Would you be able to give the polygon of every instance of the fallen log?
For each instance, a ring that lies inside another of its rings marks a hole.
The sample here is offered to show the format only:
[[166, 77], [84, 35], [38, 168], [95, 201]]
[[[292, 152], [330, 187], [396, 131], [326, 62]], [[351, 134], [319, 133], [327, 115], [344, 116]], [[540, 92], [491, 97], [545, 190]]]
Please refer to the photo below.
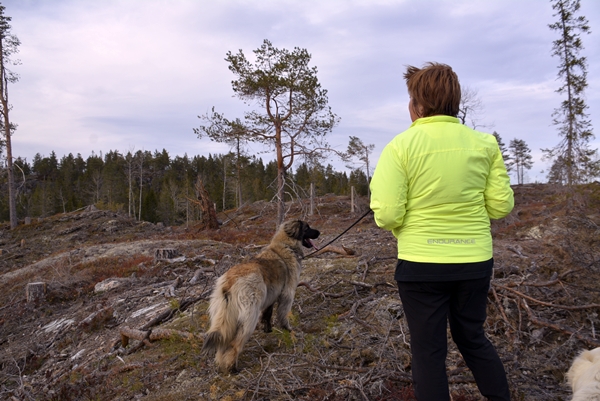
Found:
[[125, 326], [120, 329], [121, 341], [122, 346], [125, 347], [129, 344], [129, 339], [137, 340], [142, 342], [146, 340], [151, 341], [174, 338], [183, 340], [190, 341], [196, 338], [194, 334], [177, 330], [171, 329], [157, 328], [145, 331], [131, 328]]
[[341, 247], [330, 245], [328, 245], [311, 255], [314, 256], [312, 257], [320, 255], [327, 252], [331, 252], [339, 254], [343, 256], [355, 256], [356, 252], [353, 250], [349, 248], [342, 246]]
[[185, 300], [179, 303], [179, 307], [176, 309], [169, 309], [157, 316], [149, 322], [142, 327], [142, 330], [146, 330], [158, 325], [167, 321], [173, 317], [177, 311], [183, 312], [189, 307], [197, 302], [206, 298], [210, 293], [210, 291], [206, 291], [198, 297], [190, 299]]

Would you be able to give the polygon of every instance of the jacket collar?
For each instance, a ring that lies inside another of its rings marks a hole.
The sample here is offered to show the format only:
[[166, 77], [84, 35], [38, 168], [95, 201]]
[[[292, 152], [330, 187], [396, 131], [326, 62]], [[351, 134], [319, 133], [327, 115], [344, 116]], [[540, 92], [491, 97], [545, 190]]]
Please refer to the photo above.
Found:
[[416, 120], [412, 123], [410, 127], [413, 127], [419, 125], [438, 122], [456, 123], [460, 123], [460, 120], [458, 118], [445, 115], [437, 115], [433, 116], [420, 118]]

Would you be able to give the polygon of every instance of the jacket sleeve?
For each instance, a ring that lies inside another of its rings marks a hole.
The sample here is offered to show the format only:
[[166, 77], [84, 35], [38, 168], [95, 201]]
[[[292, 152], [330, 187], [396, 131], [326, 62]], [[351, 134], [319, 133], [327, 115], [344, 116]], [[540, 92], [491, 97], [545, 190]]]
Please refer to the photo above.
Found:
[[371, 181], [370, 187], [371, 191], [371, 199], [370, 206], [373, 211], [376, 224], [380, 227], [387, 230], [392, 230], [400, 227], [403, 223], [404, 216], [406, 212], [407, 192], [407, 176], [405, 167], [401, 161], [399, 153], [391, 142], [384, 149], [381, 155]]
[[485, 203], [487, 212], [490, 219], [499, 219], [508, 215], [512, 210], [514, 206], [514, 197], [512, 189], [510, 186], [510, 179], [507, 172], [501, 152], [498, 148], [493, 158], [489, 176], [488, 177], [484, 194]]

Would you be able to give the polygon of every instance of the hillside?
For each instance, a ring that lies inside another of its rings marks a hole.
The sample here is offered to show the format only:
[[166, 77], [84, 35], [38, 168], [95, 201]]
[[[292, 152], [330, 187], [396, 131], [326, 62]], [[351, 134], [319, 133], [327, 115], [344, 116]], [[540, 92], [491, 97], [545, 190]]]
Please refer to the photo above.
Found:
[[[412, 400], [408, 332], [393, 279], [396, 256], [396, 243], [390, 233], [377, 229], [370, 214], [334, 244], [354, 250], [354, 256], [328, 252], [306, 259], [291, 318], [293, 333], [256, 331], [240, 358], [240, 373], [224, 376], [217, 373], [212, 360], [199, 353], [207, 324], [207, 299], [216, 278], [234, 264], [255, 253], [269, 241], [275, 229], [276, 205], [261, 201], [218, 216], [224, 223], [218, 231], [200, 231], [195, 226], [167, 227], [133, 220], [124, 215], [94, 208], [35, 220], [14, 230], [0, 225], [0, 399], [17, 400], [374, 400]], [[570, 394], [563, 377], [572, 359], [581, 349], [600, 346], [595, 327], [600, 326], [600, 183], [578, 188], [573, 207], [567, 214], [565, 197], [557, 187], [541, 184], [515, 187], [516, 208], [508, 217], [493, 224], [496, 268], [489, 300], [487, 331], [506, 366], [515, 400], [567, 400]], [[356, 213], [351, 215], [348, 197], [327, 196], [319, 198], [314, 216], [307, 216], [308, 205], [299, 203], [288, 204], [288, 217], [306, 219], [323, 233], [317, 243], [326, 244], [367, 210], [366, 199]], [[467, 401], [480, 399], [471, 375], [451, 342], [448, 363], [454, 399]], [[28, 283], [45, 283], [45, 297], [28, 302], [25, 295]], [[156, 249], [174, 249], [179, 253], [169, 260], [155, 260]]]

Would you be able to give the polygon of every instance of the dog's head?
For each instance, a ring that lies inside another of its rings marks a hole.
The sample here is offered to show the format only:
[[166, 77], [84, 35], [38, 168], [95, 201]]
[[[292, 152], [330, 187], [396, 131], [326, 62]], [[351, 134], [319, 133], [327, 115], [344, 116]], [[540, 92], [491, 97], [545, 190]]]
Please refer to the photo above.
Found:
[[319, 237], [320, 233], [319, 231], [310, 227], [306, 222], [299, 220], [294, 220], [283, 223], [283, 229], [287, 235], [291, 238], [301, 241], [302, 245], [307, 248], [316, 248], [311, 240]]

